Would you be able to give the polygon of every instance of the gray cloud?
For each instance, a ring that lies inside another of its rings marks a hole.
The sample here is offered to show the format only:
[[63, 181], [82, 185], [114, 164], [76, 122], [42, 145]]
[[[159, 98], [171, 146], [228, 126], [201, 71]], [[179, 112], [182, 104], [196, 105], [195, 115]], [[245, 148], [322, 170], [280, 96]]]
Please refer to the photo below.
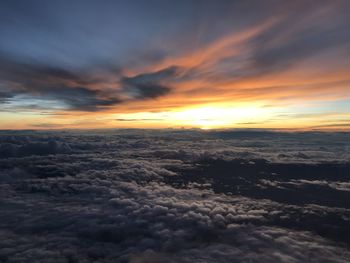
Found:
[[[311, 57], [325, 51], [336, 47], [341, 48], [349, 48], [349, 37], [347, 24], [348, 18], [346, 14], [349, 10], [349, 7], [340, 1], [335, 1], [335, 3], [328, 2], [324, 2], [324, 5], [312, 4], [306, 8], [304, 4], [291, 4], [294, 10], [285, 13], [282, 21], [261, 34], [257, 37], [252, 39], [251, 43], [254, 47], [253, 66], [260, 74], [272, 71], [277, 72], [283, 70], [287, 67], [301, 61], [307, 57]], [[308, 17], [306, 14], [313, 11], [308, 8], [319, 10]], [[329, 19], [336, 14], [337, 19]], [[322, 24], [327, 21], [327, 25]]]
[[[32, 262], [44, 257], [47, 262], [158, 262], [193, 262], [199, 260], [203, 262], [267, 262], [275, 261], [292, 262], [349, 262], [350, 252], [344, 244], [349, 243], [348, 220], [350, 213], [348, 201], [349, 189], [346, 170], [349, 166], [349, 133], [270, 133], [263, 136], [245, 136], [241, 133], [224, 137], [218, 133], [195, 130], [127, 130], [86, 131], [0, 131], [0, 196], [1, 200], [0, 213], [0, 260], [6, 262]], [[308, 160], [298, 153], [308, 155]], [[294, 197], [294, 201], [285, 197]]]
[[133, 98], [137, 99], [156, 98], [168, 94], [172, 89], [164, 84], [163, 83], [167, 80], [172, 79], [173, 82], [177, 74], [178, 68], [174, 66], [168, 68], [160, 70], [156, 72], [148, 73], [144, 74], [140, 74], [133, 77], [124, 77], [120, 80], [123, 86], [123, 90], [128, 94], [130, 94]]
[[[0, 102], [5, 103], [5, 105], [11, 101], [20, 101], [22, 96], [28, 96], [25, 100], [36, 99], [53, 102], [57, 101], [66, 104], [62, 106], [72, 110], [93, 111], [98, 110], [105, 107], [117, 104], [121, 102], [117, 94], [112, 95], [102, 91], [89, 88], [89, 85], [95, 84], [102, 81], [93, 77], [88, 77], [88, 74], [76, 73], [65, 69], [37, 64], [21, 62], [10, 59], [8, 56], [0, 55], [0, 63], [2, 70], [0, 74], [1, 87], [5, 90], [0, 93]], [[35, 109], [35, 106], [39, 106], [34, 104], [26, 107]], [[40, 106], [44, 108], [46, 106]]]
[[[0, 64], [3, 69], [0, 74], [1, 87], [3, 89], [0, 93], [0, 103], [4, 104], [4, 109], [11, 110], [11, 106], [7, 105], [12, 101], [17, 101], [35, 99], [43, 100], [49, 102], [51, 101], [54, 107], [58, 102], [65, 104], [58, 106], [65, 109], [85, 111], [96, 111], [131, 100], [153, 99], [168, 94], [171, 89], [163, 82], [176, 76], [177, 68], [172, 67], [156, 72], [142, 74], [132, 77], [120, 76], [120, 81], [122, 85], [122, 90], [117, 89], [116, 81], [111, 81], [112, 77], [117, 79], [119, 75], [112, 66], [109, 68], [103, 68], [105, 77], [97, 76], [92, 72], [75, 72], [60, 68], [30, 63], [25, 63], [14, 61], [3, 55], [0, 58]], [[51, 106], [33, 104], [25, 106], [15, 106], [22, 109], [49, 108]], [[102, 87], [106, 85], [114, 85], [115, 89], [110, 91], [104, 90], [98, 90], [90, 87], [97, 84]], [[120, 99], [124, 95], [128, 95], [129, 99]], [[25, 100], [22, 96], [26, 96]]]

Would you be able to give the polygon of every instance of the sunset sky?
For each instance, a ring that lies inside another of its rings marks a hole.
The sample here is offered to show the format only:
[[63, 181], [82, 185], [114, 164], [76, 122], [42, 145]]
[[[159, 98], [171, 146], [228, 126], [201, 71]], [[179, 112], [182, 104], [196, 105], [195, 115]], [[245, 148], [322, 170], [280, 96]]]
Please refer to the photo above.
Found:
[[0, 4], [0, 129], [124, 128], [266, 128], [316, 130], [350, 130], [350, 1], [323, 0], [313, 1], [209, 1], [170, 0], [148, 1], [34, 1], [2, 0]]

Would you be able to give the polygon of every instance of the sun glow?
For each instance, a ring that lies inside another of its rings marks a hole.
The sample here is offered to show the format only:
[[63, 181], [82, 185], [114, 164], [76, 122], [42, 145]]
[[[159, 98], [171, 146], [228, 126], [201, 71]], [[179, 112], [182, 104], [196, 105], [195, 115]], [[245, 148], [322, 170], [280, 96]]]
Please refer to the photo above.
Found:
[[146, 126], [151, 126], [156, 122], [157, 124], [161, 123], [167, 127], [180, 127], [208, 129], [241, 126], [242, 123], [261, 121], [271, 116], [272, 112], [271, 109], [260, 107], [262, 106], [248, 106], [216, 105], [204, 105], [200, 106], [181, 109], [176, 111], [158, 112], [146, 112], [123, 114], [114, 115], [118, 120], [129, 123], [142, 123]]
[[174, 113], [173, 116], [174, 120], [182, 123], [185, 125], [197, 127], [204, 129], [219, 128], [229, 127], [244, 121], [261, 118], [263, 114], [263, 109], [256, 107], [235, 107], [205, 106], [203, 107], [193, 108]]

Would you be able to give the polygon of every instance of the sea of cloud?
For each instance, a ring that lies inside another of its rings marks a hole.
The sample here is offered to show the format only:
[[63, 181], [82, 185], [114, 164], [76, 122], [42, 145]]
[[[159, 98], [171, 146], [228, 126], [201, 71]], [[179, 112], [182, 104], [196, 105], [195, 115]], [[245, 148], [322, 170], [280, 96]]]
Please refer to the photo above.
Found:
[[350, 262], [350, 133], [294, 133], [262, 131], [139, 130], [106, 130], [102, 131], [56, 131], [48, 132], [22, 131], [14, 132], [2, 131], [0, 137], [0, 262], [243, 262]]

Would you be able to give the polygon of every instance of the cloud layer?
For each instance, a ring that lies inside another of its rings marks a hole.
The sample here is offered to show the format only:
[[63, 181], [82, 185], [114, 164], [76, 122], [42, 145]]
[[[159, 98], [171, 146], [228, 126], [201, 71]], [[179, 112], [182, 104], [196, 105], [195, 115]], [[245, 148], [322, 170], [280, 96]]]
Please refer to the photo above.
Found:
[[272, 262], [348, 262], [350, 258], [349, 245], [349, 223], [350, 213], [348, 176], [350, 168], [348, 151], [349, 133], [275, 133], [263, 132], [254, 134], [235, 132], [222, 134], [209, 132], [172, 130], [110, 130], [102, 132], [39, 132], [23, 131], [7, 135], [4, 131], [0, 137], [0, 185], [1, 189], [0, 224], [0, 260], [6, 262], [31, 262], [45, 257], [46, 262], [194, 262]]

